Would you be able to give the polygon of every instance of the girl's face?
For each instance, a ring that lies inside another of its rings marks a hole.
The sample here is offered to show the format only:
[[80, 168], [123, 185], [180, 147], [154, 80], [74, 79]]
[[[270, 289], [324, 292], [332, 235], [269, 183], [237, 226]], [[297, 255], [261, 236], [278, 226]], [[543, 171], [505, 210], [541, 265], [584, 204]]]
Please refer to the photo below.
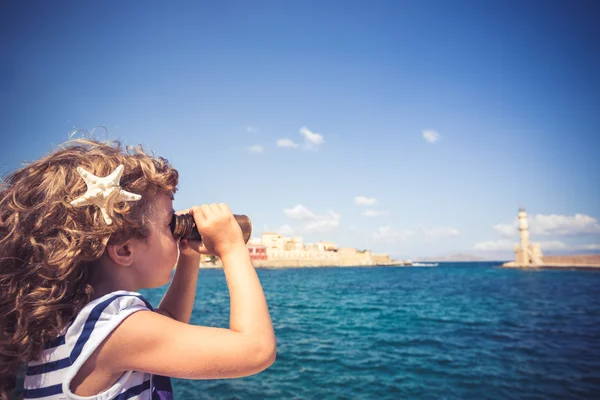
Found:
[[138, 247], [139, 251], [136, 257], [136, 267], [140, 282], [144, 288], [152, 288], [162, 286], [166, 284], [170, 281], [172, 271], [178, 259], [178, 242], [173, 236], [169, 225], [174, 212], [171, 198], [165, 194], [159, 194], [152, 199], [149, 209], [151, 210], [148, 220], [148, 226], [151, 233], [146, 242], [139, 242]]

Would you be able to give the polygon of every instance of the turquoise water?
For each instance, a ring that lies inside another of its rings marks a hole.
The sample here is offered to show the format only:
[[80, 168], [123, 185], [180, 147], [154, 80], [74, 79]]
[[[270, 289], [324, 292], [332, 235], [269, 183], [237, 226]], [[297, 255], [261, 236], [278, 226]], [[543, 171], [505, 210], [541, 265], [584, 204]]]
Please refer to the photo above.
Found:
[[[278, 342], [278, 359], [269, 369], [255, 376], [231, 380], [197, 381], [173, 380], [177, 399], [364, 399], [431, 398], [462, 399], [517, 399], [600, 398], [600, 271], [528, 271], [496, 268], [494, 263], [442, 263], [438, 268], [416, 267], [265, 269], [257, 270], [266, 294]], [[201, 270], [192, 324], [228, 327], [228, 291], [222, 270]], [[143, 292], [153, 305], [157, 305], [165, 288]]]

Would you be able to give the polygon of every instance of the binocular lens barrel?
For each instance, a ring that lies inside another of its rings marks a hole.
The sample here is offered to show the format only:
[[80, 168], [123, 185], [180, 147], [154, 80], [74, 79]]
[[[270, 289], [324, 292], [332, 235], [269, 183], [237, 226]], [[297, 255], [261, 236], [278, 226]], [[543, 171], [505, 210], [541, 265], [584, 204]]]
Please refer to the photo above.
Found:
[[[187, 214], [173, 215], [170, 225], [170, 229], [174, 236], [178, 236], [182, 239], [201, 240], [201, 236], [198, 231], [192, 215], [188, 213]], [[242, 231], [245, 244], [249, 241], [252, 231], [252, 225], [250, 219], [245, 215], [241, 215], [233, 214]]]

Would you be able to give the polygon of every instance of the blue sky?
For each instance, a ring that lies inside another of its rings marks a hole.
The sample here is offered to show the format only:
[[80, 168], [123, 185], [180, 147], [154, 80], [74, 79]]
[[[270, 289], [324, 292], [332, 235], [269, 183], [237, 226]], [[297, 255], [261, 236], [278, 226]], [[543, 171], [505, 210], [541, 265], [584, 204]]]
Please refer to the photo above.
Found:
[[225, 201], [234, 212], [250, 215], [257, 235], [266, 230], [302, 237], [306, 243], [329, 239], [341, 246], [364, 248], [412, 259], [466, 253], [492, 258], [510, 258], [516, 237], [513, 224], [519, 207], [524, 205], [531, 216], [532, 236], [545, 253], [600, 252], [600, 163], [598, 159], [600, 124], [600, 7], [596, 1], [423, 1], [157, 2], [3, 2], [0, 6], [0, 173], [5, 174], [25, 161], [37, 158], [68, 138], [73, 129], [89, 130], [105, 125], [109, 137], [130, 144], [140, 143], [172, 162], [182, 175], [175, 208]]

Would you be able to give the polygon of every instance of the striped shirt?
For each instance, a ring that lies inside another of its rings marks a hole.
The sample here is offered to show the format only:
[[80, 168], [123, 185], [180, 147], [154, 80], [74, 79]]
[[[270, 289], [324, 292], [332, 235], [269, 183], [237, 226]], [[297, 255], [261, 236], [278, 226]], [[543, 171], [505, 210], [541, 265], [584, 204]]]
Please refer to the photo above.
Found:
[[73, 399], [79, 400], [140, 399], [164, 400], [173, 398], [170, 378], [142, 372], [132, 371], [125, 372], [112, 387], [94, 396], [86, 397], [79, 396], [71, 392], [70, 383], [85, 362], [110, 333], [126, 318], [137, 311], [152, 310], [152, 306], [138, 293], [125, 291], [118, 291], [106, 295], [87, 304], [60, 336], [46, 345], [39, 360], [27, 364], [24, 383], [24, 399], [42, 399], [46, 400]]

